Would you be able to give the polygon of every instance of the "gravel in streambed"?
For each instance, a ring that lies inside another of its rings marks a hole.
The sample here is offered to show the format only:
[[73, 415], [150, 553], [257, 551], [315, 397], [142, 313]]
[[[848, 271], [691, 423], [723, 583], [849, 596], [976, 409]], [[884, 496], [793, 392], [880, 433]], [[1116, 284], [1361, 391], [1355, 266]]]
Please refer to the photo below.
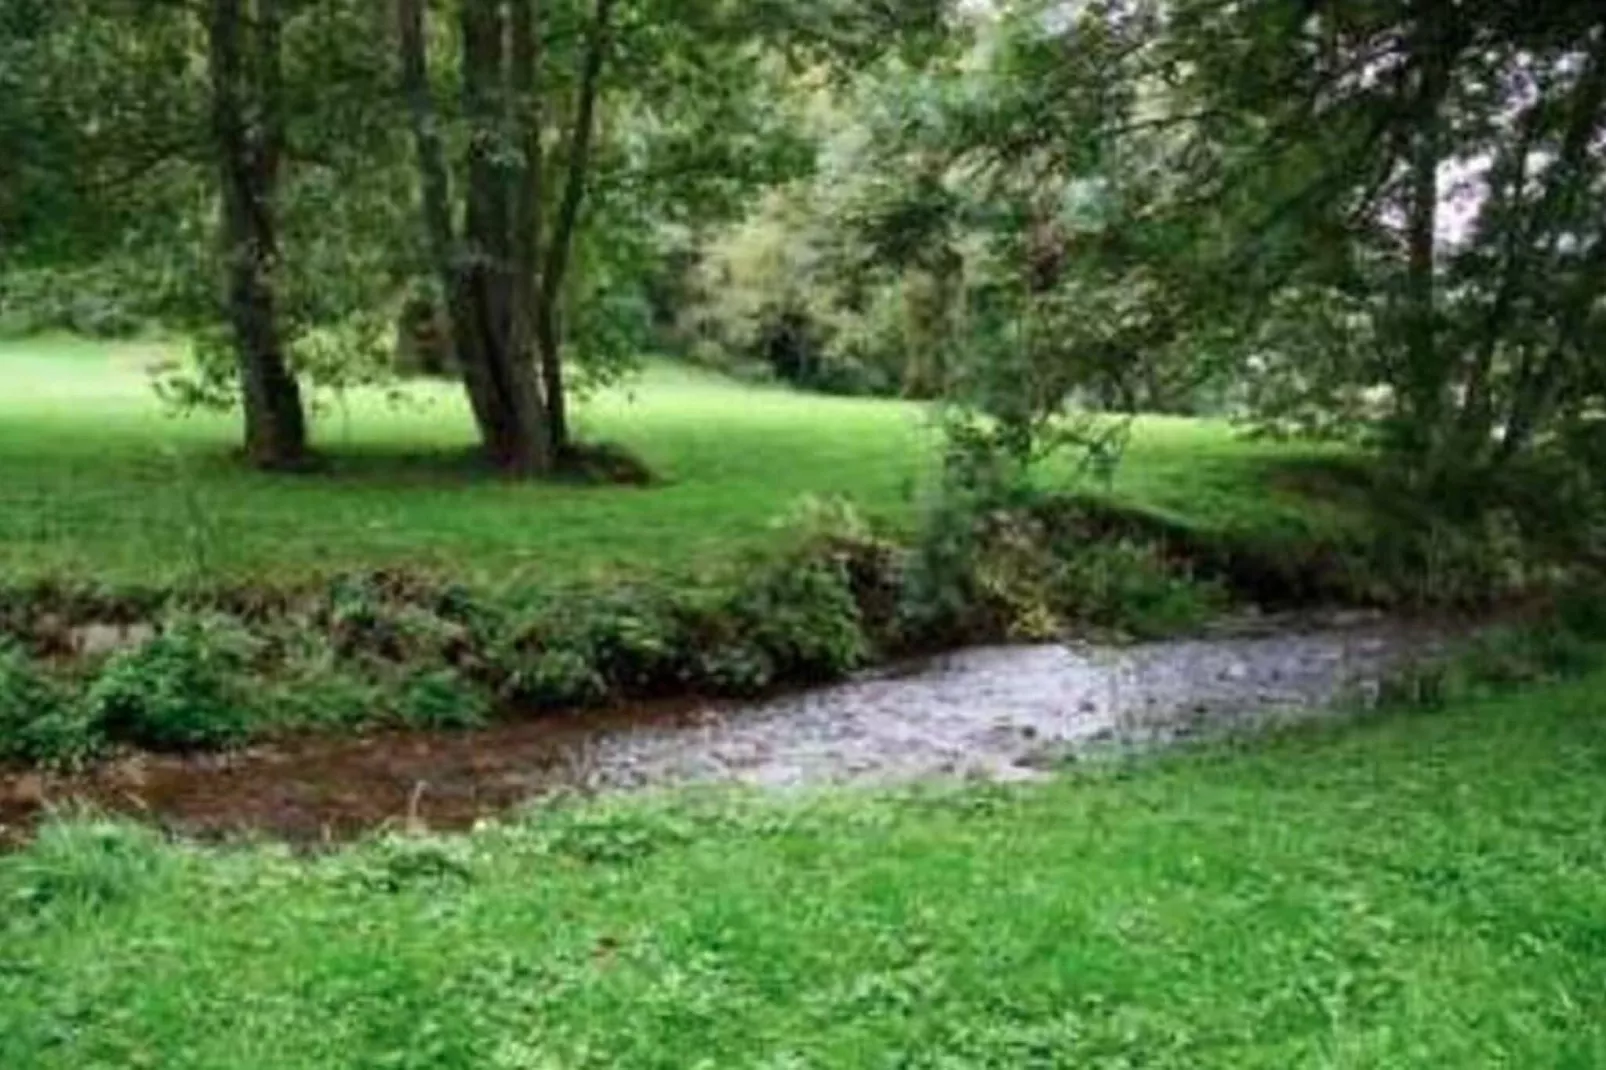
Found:
[[943, 775], [1013, 780], [1032, 776], [1078, 750], [1094, 745], [1159, 743], [1200, 733], [1252, 727], [1270, 718], [1324, 716], [1350, 699], [1374, 696], [1381, 680], [1398, 665], [1441, 648], [1446, 635], [1433, 629], [1371, 622], [1269, 635], [1149, 643], [1124, 647], [1084, 645], [979, 648], [947, 656], [906, 671], [873, 675], [837, 687], [709, 714], [698, 727], [647, 727], [596, 739], [582, 761], [586, 786], [599, 790], [701, 782], [737, 782], [766, 788], [852, 782], [893, 783]]

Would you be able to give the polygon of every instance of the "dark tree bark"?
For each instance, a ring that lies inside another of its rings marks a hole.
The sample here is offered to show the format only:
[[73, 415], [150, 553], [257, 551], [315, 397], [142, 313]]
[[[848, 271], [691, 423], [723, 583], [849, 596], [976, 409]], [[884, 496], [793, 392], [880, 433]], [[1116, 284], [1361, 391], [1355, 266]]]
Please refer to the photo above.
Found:
[[460, 187], [462, 233], [455, 233], [452, 180], [429, 87], [423, 0], [397, 0], [404, 91], [409, 99], [420, 170], [424, 222], [446, 298], [464, 381], [486, 450], [499, 466], [523, 475], [547, 474], [571, 448], [562, 362], [561, 303], [591, 167], [598, 101], [609, 44], [614, 0], [598, 0], [579, 72], [572, 129], [567, 133], [563, 184], [549, 230], [544, 215], [546, 197], [540, 0], [460, 0], [464, 109], [470, 128]]
[[1432, 0], [1426, 0], [1411, 54], [1417, 77], [1405, 199], [1407, 267], [1403, 296], [1407, 402], [1403, 441], [1407, 453], [1431, 462], [1439, 440], [1449, 385], [1438, 339], [1437, 238], [1439, 204], [1438, 173], [1442, 158], [1442, 107], [1448, 88], [1454, 47]]
[[473, 128], [467, 153], [462, 235], [454, 234], [451, 184], [429, 89], [422, 0], [398, 0], [404, 89], [410, 101], [420, 171], [424, 219], [437, 271], [446, 296], [458, 361], [486, 454], [497, 466], [517, 475], [540, 475], [551, 471], [554, 458], [545, 407], [528, 343], [525, 283], [516, 253], [523, 240], [513, 229], [514, 218], [528, 211], [522, 199], [513, 199], [508, 166], [498, 159], [497, 142], [508, 75], [508, 21], [501, 0], [462, 0], [462, 35], [465, 108]]
[[307, 449], [306, 421], [299, 386], [288, 364], [279, 328], [275, 276], [279, 252], [275, 204], [283, 139], [280, 82], [281, 13], [278, 0], [213, 0], [209, 30], [214, 132], [221, 178], [222, 230], [226, 268], [226, 311], [235, 339], [245, 412], [245, 453], [252, 464], [266, 468], [294, 468], [305, 464]]

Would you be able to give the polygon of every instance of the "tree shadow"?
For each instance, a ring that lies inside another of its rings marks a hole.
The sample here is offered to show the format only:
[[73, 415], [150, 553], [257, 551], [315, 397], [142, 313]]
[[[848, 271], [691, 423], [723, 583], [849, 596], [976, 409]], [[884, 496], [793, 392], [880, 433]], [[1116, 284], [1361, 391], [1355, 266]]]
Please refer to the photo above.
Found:
[[[643, 460], [627, 449], [614, 443], [577, 443], [564, 452], [554, 472], [545, 477], [531, 478], [511, 473], [490, 462], [478, 447], [421, 447], [398, 444], [345, 445], [317, 451], [295, 469], [259, 473], [269, 476], [383, 487], [514, 485], [580, 487], [653, 487], [664, 483]], [[243, 454], [236, 450], [227, 455], [226, 464], [237, 469], [246, 465]]]

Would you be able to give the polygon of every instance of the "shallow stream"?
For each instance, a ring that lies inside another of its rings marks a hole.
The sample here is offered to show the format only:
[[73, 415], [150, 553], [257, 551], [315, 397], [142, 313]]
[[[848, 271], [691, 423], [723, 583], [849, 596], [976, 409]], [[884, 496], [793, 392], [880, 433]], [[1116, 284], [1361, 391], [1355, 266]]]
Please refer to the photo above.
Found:
[[1268, 720], [1335, 715], [1374, 695], [1382, 679], [1403, 664], [1438, 651], [1463, 628], [1344, 615], [1326, 619], [1243, 621], [1213, 637], [1122, 646], [1083, 644], [978, 648], [878, 672], [836, 686], [750, 704], [673, 703], [499, 725], [484, 732], [447, 734], [385, 732], [359, 738], [299, 740], [210, 757], [131, 756], [71, 779], [19, 773], [0, 778], [0, 838], [22, 838], [42, 812], [75, 799], [148, 818], [189, 834], [211, 836], [247, 831], [309, 841], [344, 839], [390, 822], [419, 822], [434, 828], [457, 828], [554, 790], [613, 791], [690, 783], [729, 782], [774, 789], [844, 783], [886, 784], [935, 777], [1026, 779], [1087, 748], [1159, 744], [1200, 734], [1253, 728]]

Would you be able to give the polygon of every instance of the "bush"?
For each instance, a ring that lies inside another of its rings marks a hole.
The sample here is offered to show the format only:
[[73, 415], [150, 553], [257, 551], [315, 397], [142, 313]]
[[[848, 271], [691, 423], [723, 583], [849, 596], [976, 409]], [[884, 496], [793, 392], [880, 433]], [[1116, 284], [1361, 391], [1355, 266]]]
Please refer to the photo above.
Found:
[[454, 670], [446, 669], [419, 672], [408, 679], [402, 690], [398, 712], [402, 720], [411, 727], [426, 729], [466, 730], [483, 727], [489, 723], [492, 711], [489, 698], [481, 688], [467, 680]]
[[792, 681], [811, 681], [837, 678], [861, 666], [868, 656], [868, 643], [862, 626], [860, 610], [844, 568], [834, 560], [799, 558], [771, 567], [751, 586], [738, 591], [728, 610], [740, 636], [771, 660], [777, 678]]
[[[685, 675], [686, 640], [674, 601], [632, 588], [592, 600], [574, 615], [574, 625], [565, 647], [582, 657], [604, 689], [610, 693], [643, 696], [674, 691]], [[576, 673], [575, 680], [583, 686], [587, 683]]]
[[115, 655], [91, 687], [87, 699], [89, 713], [112, 739], [156, 750], [187, 750], [225, 747], [242, 741], [252, 727], [251, 681], [245, 678], [254, 644], [250, 636], [228, 618], [181, 618], [169, 622], [156, 636], [140, 646]]
[[511, 698], [518, 702], [540, 708], [567, 708], [594, 704], [609, 698], [609, 686], [590, 658], [587, 651], [577, 648], [546, 648], [524, 657], [513, 667], [507, 688]]
[[294, 730], [317, 729], [352, 729], [373, 723], [384, 709], [387, 695], [384, 684], [372, 681], [343, 665], [298, 665], [287, 668], [283, 676], [275, 679], [264, 701], [266, 711], [263, 720], [276, 728]]
[[1127, 541], [1084, 545], [1080, 552], [1057, 559], [1052, 582], [1052, 598], [1064, 617], [1075, 622], [1113, 629], [1141, 638], [1163, 638], [1197, 628], [1225, 607], [1228, 594], [1219, 584], [1201, 582], [1165, 558], [1156, 545]]
[[1197, 627], [1226, 604], [1228, 592], [1221, 583], [1196, 579], [1185, 559], [1173, 559], [1161, 537], [1106, 530], [1080, 506], [1060, 496], [1044, 494], [1025, 484], [1005, 484], [981, 489], [950, 485], [928, 508], [904, 588], [902, 610], [906, 630], [933, 643], [960, 642], [1003, 636], [1022, 641], [1054, 640], [1077, 626], [1104, 629], [1144, 638], [1172, 635]]
[[750, 697], [760, 695], [776, 684], [778, 676], [776, 664], [766, 651], [749, 641], [730, 639], [723, 643], [707, 647], [698, 657], [693, 680], [710, 694], [733, 697]]
[[0, 647], [0, 763], [64, 766], [76, 765], [91, 757], [101, 746], [102, 741], [93, 720], [58, 687], [35, 668], [24, 654], [10, 647]]
[[430, 590], [403, 577], [376, 574], [343, 578], [331, 585], [323, 619], [337, 650], [347, 655], [368, 655], [407, 664], [449, 662], [461, 656], [473, 643], [469, 627], [446, 614], [459, 608], [472, 615], [475, 607], [460, 605], [462, 597], [453, 591], [434, 599]]

